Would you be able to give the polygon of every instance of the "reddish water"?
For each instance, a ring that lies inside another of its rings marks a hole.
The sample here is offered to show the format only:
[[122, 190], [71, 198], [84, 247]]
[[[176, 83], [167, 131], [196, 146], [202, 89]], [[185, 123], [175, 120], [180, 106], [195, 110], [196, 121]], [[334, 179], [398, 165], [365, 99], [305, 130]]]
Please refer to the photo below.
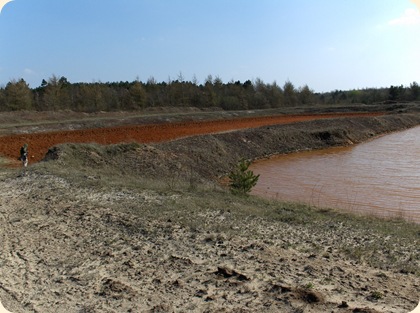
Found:
[[319, 151], [305, 152], [282, 156], [257, 162], [250, 167], [255, 173], [261, 174], [258, 184], [253, 190], [254, 194], [290, 201], [296, 201], [324, 207], [333, 207], [360, 213], [377, 215], [383, 217], [399, 217], [420, 224], [420, 126], [406, 131], [390, 134], [356, 146], [343, 148], [335, 148]]

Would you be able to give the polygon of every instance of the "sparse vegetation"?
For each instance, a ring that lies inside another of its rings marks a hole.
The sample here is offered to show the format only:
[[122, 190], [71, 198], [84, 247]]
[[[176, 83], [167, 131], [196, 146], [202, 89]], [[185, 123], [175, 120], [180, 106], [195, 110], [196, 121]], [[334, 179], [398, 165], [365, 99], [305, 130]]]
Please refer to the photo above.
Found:
[[[65, 177], [75, 185], [90, 189], [101, 190], [106, 193], [110, 190], [127, 190], [136, 191], [148, 190], [157, 198], [163, 201], [158, 210], [153, 206], [142, 205], [138, 212], [138, 205], [132, 205], [130, 198], [114, 204], [117, 210], [127, 210], [134, 214], [151, 215], [155, 218], [163, 216], [193, 229], [199, 229], [205, 226], [210, 233], [223, 232], [228, 236], [243, 235], [253, 239], [266, 239], [279, 237], [281, 227], [286, 227], [290, 233], [284, 236], [281, 245], [286, 249], [293, 249], [308, 254], [316, 254], [325, 259], [333, 258], [333, 253], [322, 249], [326, 246], [333, 246], [337, 254], [360, 263], [365, 263], [379, 269], [394, 269], [398, 271], [420, 275], [419, 263], [420, 253], [415, 247], [418, 241], [419, 225], [407, 223], [401, 220], [387, 221], [370, 217], [360, 217], [330, 209], [316, 208], [301, 204], [272, 201], [251, 197], [233, 197], [226, 191], [210, 181], [212, 177], [200, 176], [185, 154], [186, 163], [178, 163], [178, 167], [169, 166], [174, 162], [180, 162], [163, 153], [175, 145], [179, 149], [181, 145], [191, 155], [201, 159], [201, 146], [195, 141], [186, 138], [181, 142], [161, 144], [152, 149], [148, 146], [133, 143], [107, 146], [88, 144], [67, 144], [58, 147], [58, 157], [55, 161], [37, 164], [30, 170]], [[201, 170], [215, 168], [221, 161], [208, 156], [206, 162], [201, 164]], [[249, 162], [243, 160], [236, 164], [239, 177], [247, 171]], [[270, 236], [251, 227], [245, 226], [252, 224], [273, 228]], [[224, 219], [205, 220], [202, 214], [220, 214]], [[309, 241], [299, 235], [303, 229], [312, 236]], [[226, 153], [219, 158], [232, 157], [232, 153], [225, 147]], [[190, 181], [192, 175], [201, 178], [194, 181], [193, 190]], [[203, 143], [210, 151], [212, 146], [203, 138]], [[202, 150], [203, 155], [208, 155], [208, 150]], [[220, 146], [223, 141], [212, 142]], [[178, 150], [178, 155], [183, 155], [183, 150]], [[345, 236], [345, 240], [334, 240]], [[137, 167], [130, 166], [137, 163]]]
[[375, 301], [379, 300], [383, 298], [383, 294], [381, 292], [377, 291], [373, 291], [368, 297], [370, 299], [374, 301]]

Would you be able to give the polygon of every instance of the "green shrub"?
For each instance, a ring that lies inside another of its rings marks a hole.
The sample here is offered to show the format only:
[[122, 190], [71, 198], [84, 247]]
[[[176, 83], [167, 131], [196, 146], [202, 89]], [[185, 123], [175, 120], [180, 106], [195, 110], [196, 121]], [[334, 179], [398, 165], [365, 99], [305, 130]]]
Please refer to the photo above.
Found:
[[237, 165], [235, 169], [229, 174], [231, 192], [235, 194], [245, 195], [249, 193], [254, 186], [256, 185], [260, 175], [255, 175], [252, 171], [248, 169], [251, 163], [252, 162], [242, 159]]
[[383, 294], [378, 291], [373, 291], [370, 295], [369, 297], [368, 295], [368, 300], [373, 301], [377, 301], [383, 298], [384, 296]]

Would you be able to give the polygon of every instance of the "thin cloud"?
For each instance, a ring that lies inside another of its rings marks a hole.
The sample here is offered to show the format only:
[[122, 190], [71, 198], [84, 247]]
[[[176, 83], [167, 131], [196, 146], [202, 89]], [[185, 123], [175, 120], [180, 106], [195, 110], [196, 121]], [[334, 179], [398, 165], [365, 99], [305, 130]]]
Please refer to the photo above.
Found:
[[404, 15], [396, 19], [394, 19], [388, 22], [389, 25], [393, 26], [404, 25], [402, 26], [420, 25], [420, 11], [410, 8], [405, 11]]
[[36, 75], [36, 72], [29, 68], [25, 68], [24, 70], [24, 74], [27, 75]]

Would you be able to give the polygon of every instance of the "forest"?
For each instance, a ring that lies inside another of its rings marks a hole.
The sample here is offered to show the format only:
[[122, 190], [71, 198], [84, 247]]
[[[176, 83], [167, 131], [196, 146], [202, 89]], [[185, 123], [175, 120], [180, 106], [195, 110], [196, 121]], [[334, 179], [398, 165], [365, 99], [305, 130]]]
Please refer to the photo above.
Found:
[[226, 110], [264, 109], [299, 106], [350, 104], [369, 104], [420, 101], [420, 87], [416, 81], [407, 86], [391, 86], [387, 88], [370, 88], [350, 90], [338, 90], [321, 93], [314, 92], [309, 86], [296, 87], [292, 82], [286, 81], [281, 87], [275, 82], [266, 84], [260, 79], [242, 81], [232, 81], [225, 83], [218, 77], [208, 76], [203, 84], [198, 84], [196, 80], [190, 81], [184, 80], [182, 76], [175, 80], [169, 80], [165, 82], [157, 82], [153, 77], [144, 82], [137, 80], [130, 82], [115, 82], [71, 83], [64, 76], [60, 77], [54, 75], [48, 79], [42, 81], [39, 87], [33, 88], [23, 79], [9, 81], [4, 87], [0, 87], [0, 111], [32, 110], [38, 111], [70, 110], [79, 112], [122, 111], [139, 110], [151, 107], [182, 107], [215, 108]]

